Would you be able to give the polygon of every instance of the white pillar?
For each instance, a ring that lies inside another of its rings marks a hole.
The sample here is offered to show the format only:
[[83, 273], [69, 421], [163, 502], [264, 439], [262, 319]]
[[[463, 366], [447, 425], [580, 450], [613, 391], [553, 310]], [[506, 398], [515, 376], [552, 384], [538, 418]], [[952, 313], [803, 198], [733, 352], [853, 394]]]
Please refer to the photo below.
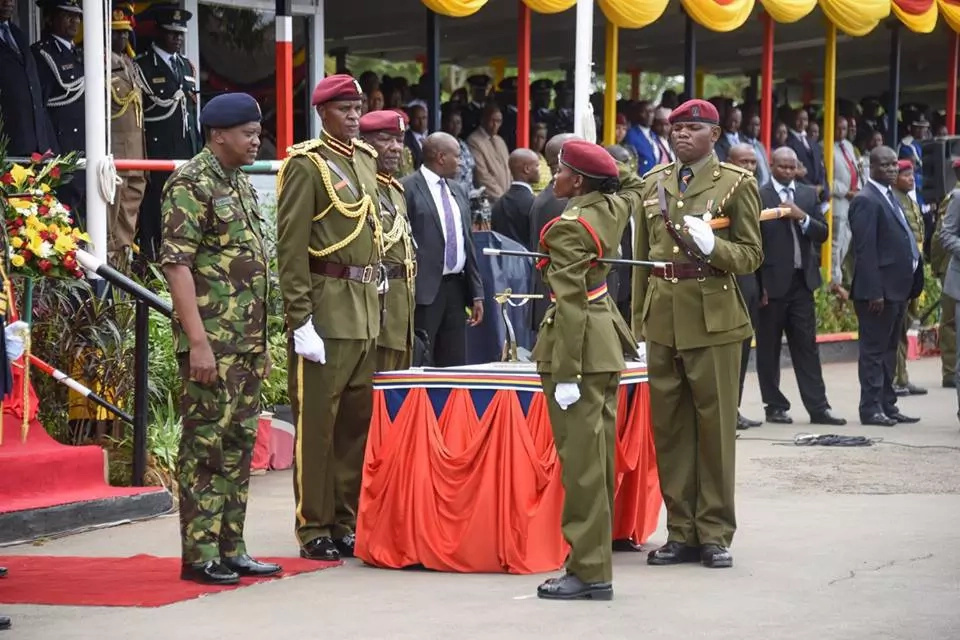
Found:
[[594, 13], [594, 0], [578, 0], [576, 7], [576, 33], [574, 83], [574, 133], [579, 136], [584, 137], [586, 119], [591, 112], [589, 104], [592, 67]]
[[[325, 25], [324, 10], [325, 0], [316, 0], [313, 14], [310, 18], [311, 27], [309, 53], [309, 84], [307, 88], [307, 97], [311, 96], [313, 89], [325, 75]], [[315, 108], [310, 105], [310, 138], [319, 137], [321, 130], [321, 122]]]
[[199, 12], [199, 0], [183, 0], [183, 9], [192, 13], [192, 19], [188, 25], [188, 29], [185, 38], [185, 50], [184, 54], [192, 63], [196, 71], [197, 109], [197, 114], [198, 120], [197, 125], [199, 129], [199, 114], [202, 104], [199, 93], [201, 81], [200, 78], [201, 74], [199, 52], [200, 45]]
[[107, 76], [110, 72], [108, 65], [109, 58], [105, 35], [104, 0], [83, 0], [84, 32], [83, 54], [84, 58], [85, 89], [84, 102], [86, 131], [85, 135], [86, 159], [86, 207], [87, 229], [92, 241], [94, 255], [101, 260], [107, 260], [107, 203], [100, 191], [99, 173], [107, 155], [107, 131], [108, 113]]

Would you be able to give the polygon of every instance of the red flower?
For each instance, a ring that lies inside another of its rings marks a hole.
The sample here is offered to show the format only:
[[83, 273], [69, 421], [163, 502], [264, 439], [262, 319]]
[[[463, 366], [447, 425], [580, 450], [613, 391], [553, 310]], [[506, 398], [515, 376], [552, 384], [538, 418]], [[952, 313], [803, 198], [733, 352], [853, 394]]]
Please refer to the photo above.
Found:
[[49, 214], [49, 209], [50, 208], [45, 205], [41, 205], [38, 209], [38, 214], [44, 216]]
[[39, 153], [36, 152], [32, 153], [30, 157], [31, 161], [32, 164], [36, 164], [40, 163], [43, 159], [43, 156]]
[[77, 264], [73, 256], [68, 254], [64, 258], [62, 262], [64, 269], [72, 270], [76, 268]]
[[38, 267], [43, 273], [47, 273], [54, 266], [50, 261], [45, 259], [41, 259], [38, 263]]
[[57, 179], [61, 177], [61, 171], [59, 166], [54, 166], [49, 173], [50, 177]]
[[50, 235], [48, 231], [40, 231], [38, 235], [42, 240], [46, 241], [50, 241]]
[[0, 176], [0, 183], [11, 185], [14, 181], [11, 173], [8, 172]]
[[25, 261], [29, 262], [33, 259], [34, 255], [29, 249], [24, 249], [21, 253], [21, 254]]

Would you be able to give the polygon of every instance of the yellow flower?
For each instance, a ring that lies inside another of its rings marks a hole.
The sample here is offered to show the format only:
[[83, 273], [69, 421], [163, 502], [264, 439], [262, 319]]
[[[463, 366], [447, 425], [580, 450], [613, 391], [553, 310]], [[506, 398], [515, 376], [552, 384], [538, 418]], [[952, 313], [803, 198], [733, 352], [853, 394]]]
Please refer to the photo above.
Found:
[[22, 188], [27, 178], [34, 175], [32, 171], [18, 164], [14, 164], [10, 171], [10, 172], [15, 184], [18, 188]]
[[23, 256], [18, 254], [16, 254], [11, 257], [11, 263], [13, 266], [18, 268], [23, 266], [25, 263]]
[[23, 240], [19, 237], [13, 237], [11, 240], [11, 244], [13, 248], [18, 249], [22, 247], [23, 245]]
[[42, 245], [44, 241], [37, 235], [30, 239], [29, 248], [31, 252], [35, 255], [40, 256], [42, 252]]
[[26, 218], [25, 224], [28, 231], [28, 236], [30, 231], [38, 230], [38, 227], [42, 226], [42, 224], [35, 216], [31, 216]]
[[43, 193], [49, 193], [51, 189], [50, 188], [48, 184], [44, 183], [40, 185], [40, 188]]
[[32, 199], [28, 198], [14, 198], [9, 200], [9, 202], [15, 209], [22, 210], [26, 210], [30, 209], [33, 205]]
[[62, 255], [75, 248], [75, 243], [72, 237], [68, 235], [59, 235], [55, 241], [54, 248], [57, 253]]

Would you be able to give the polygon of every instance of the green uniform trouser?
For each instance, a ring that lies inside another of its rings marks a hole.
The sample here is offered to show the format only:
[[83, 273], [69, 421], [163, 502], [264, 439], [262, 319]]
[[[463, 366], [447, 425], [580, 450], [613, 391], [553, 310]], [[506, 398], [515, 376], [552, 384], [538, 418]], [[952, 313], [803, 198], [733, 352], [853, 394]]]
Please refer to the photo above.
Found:
[[261, 382], [266, 362], [266, 353], [217, 355], [218, 379], [215, 385], [203, 386], [190, 380], [189, 354], [180, 354], [180, 375], [183, 382], [179, 408], [183, 422], [178, 461], [179, 504], [183, 563], [195, 564], [246, 554], [243, 535], [252, 453], [256, 437], [260, 405]]
[[296, 504], [296, 533], [301, 545], [322, 536], [339, 538], [353, 533], [355, 529], [365, 447], [372, 411], [372, 380], [376, 361], [374, 340], [324, 339], [326, 364], [311, 362], [295, 354], [291, 341], [289, 348], [289, 393], [296, 430], [294, 469], [294, 489]]
[[566, 569], [585, 583], [612, 582], [612, 522], [614, 506], [617, 397], [620, 373], [583, 374], [579, 384], [581, 398], [565, 410], [561, 410], [553, 397], [557, 384], [548, 373], [541, 373], [542, 388], [547, 401], [548, 412], [561, 465], [561, 477], [565, 495], [562, 517], [562, 532], [571, 549]]
[[396, 371], [406, 369], [410, 367], [411, 359], [411, 354], [409, 350], [405, 351], [400, 351], [384, 347], [378, 346], [376, 350], [376, 371], [380, 372], [385, 371]]
[[906, 309], [903, 320], [897, 351], [897, 360], [894, 380], [893, 382], [895, 386], [905, 386], [909, 384], [909, 376], [906, 363], [908, 348], [908, 330], [919, 316], [917, 300], [911, 300]]
[[647, 350], [651, 410], [660, 484], [667, 511], [668, 540], [695, 546], [714, 543], [729, 548], [736, 528], [734, 500], [736, 431], [738, 407], [738, 387], [741, 362], [741, 345], [738, 341], [722, 345], [678, 351], [674, 348], [648, 341]]
[[957, 357], [956, 301], [944, 293], [941, 298], [941, 316], [939, 328], [939, 347], [941, 352], [942, 372], [942, 378], [944, 382], [953, 382], [955, 378], [955, 372]]

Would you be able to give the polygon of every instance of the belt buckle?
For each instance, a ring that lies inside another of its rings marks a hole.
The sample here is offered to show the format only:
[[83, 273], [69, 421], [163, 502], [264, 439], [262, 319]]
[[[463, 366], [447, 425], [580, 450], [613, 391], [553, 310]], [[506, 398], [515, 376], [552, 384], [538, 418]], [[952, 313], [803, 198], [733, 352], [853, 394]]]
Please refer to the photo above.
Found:
[[361, 280], [362, 283], [365, 284], [372, 282], [373, 278], [374, 270], [372, 265], [366, 265], [363, 269]]
[[664, 268], [664, 279], [672, 282], [673, 283], [677, 283], [678, 279], [676, 276], [675, 266], [673, 262], [666, 262]]
[[700, 274], [697, 278], [697, 282], [701, 283], [705, 281], [706, 277], [704, 273], [703, 268], [702, 266], [698, 266], [698, 273]]
[[410, 269], [410, 276], [411, 278], [415, 278], [417, 276], [418, 272], [418, 263], [417, 261], [413, 261], [411, 266]]

